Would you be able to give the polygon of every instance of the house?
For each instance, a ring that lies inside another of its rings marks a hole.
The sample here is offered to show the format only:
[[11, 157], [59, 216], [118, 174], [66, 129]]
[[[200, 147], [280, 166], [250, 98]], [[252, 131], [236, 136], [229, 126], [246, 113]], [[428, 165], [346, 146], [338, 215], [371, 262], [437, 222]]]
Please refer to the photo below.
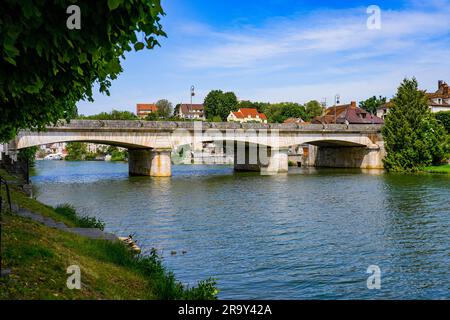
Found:
[[439, 79], [438, 84], [438, 89], [436, 92], [432, 93], [426, 93], [426, 95], [428, 99], [428, 104], [432, 112], [435, 113], [442, 111], [450, 111], [450, 100], [449, 85], [445, 82]]
[[180, 104], [178, 108], [177, 116], [181, 118], [188, 119], [196, 119], [205, 120], [204, 108], [203, 104]]
[[149, 114], [157, 112], [157, 108], [156, 104], [137, 104], [136, 107], [136, 113], [138, 117], [142, 119], [146, 118]]
[[[439, 79], [438, 84], [438, 90], [433, 93], [429, 93], [425, 92], [427, 99], [431, 112], [436, 113], [442, 111], [450, 111], [450, 98], [449, 85], [445, 82]], [[389, 102], [377, 109], [377, 116], [383, 118], [388, 114], [389, 110], [393, 105], [393, 102]]]
[[373, 115], [363, 109], [357, 107], [356, 102], [352, 100], [351, 104], [334, 106], [326, 109], [324, 115], [313, 118], [311, 123], [316, 124], [377, 124], [383, 124], [384, 122], [382, 118]]
[[256, 122], [267, 123], [267, 118], [265, 114], [263, 113], [259, 113], [256, 108], [241, 108], [237, 111], [232, 112], [228, 115], [227, 120], [229, 122], [234, 122], [232, 121], [244, 123], [247, 122]]

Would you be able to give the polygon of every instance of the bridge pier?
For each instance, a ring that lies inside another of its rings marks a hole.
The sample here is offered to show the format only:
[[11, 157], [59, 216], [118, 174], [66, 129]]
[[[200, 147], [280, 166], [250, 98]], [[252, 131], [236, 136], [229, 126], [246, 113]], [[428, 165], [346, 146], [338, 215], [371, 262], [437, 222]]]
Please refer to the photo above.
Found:
[[283, 173], [288, 173], [288, 148], [280, 148], [276, 149], [272, 148], [271, 147], [267, 165], [261, 165], [261, 175], [273, 175]]
[[171, 149], [129, 149], [128, 152], [129, 174], [132, 176], [141, 176], [164, 177], [171, 177]]
[[263, 175], [273, 175], [281, 173], [288, 173], [288, 148], [273, 148], [259, 145], [249, 144], [245, 144], [235, 143], [234, 154], [234, 171], [252, 171], [259, 172]]

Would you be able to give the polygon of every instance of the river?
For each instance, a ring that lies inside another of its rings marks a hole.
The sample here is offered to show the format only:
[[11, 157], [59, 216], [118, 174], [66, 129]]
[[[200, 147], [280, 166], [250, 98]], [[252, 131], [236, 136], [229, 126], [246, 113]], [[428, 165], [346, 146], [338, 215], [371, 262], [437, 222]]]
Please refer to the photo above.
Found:
[[[38, 200], [53, 206], [64, 203], [72, 203], [80, 213], [98, 217], [106, 223], [105, 230], [123, 236], [134, 234], [140, 246], [148, 250], [154, 246], [160, 252], [168, 269], [183, 283], [193, 285], [196, 281], [212, 277], [217, 278], [221, 299], [450, 299], [450, 175], [396, 175], [375, 171], [324, 169], [290, 169], [289, 175], [263, 176], [256, 173], [235, 173], [230, 166], [174, 166], [172, 178], [128, 177], [127, 163], [92, 162], [38, 161], [32, 179]], [[366, 271], [371, 264], [381, 269], [381, 289], [369, 290], [366, 282], [370, 274]]]

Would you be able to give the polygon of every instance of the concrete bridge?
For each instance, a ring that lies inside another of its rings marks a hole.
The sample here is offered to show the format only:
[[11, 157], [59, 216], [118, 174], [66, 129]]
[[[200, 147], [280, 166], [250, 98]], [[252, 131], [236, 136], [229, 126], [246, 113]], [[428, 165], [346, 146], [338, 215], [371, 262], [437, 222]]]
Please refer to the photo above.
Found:
[[226, 152], [234, 155], [234, 165], [236, 170], [257, 170], [264, 174], [271, 174], [287, 172], [288, 166], [288, 147], [307, 144], [311, 146], [309, 156], [309, 163], [316, 166], [364, 168], [383, 168], [382, 159], [385, 155], [380, 125], [317, 125], [279, 124], [184, 122], [114, 121], [92, 120], [73, 120], [69, 123], [62, 121], [42, 132], [27, 130], [20, 131], [15, 140], [8, 144], [9, 152], [13, 153], [23, 148], [61, 142], [87, 142], [111, 145], [127, 148], [129, 153], [129, 171], [130, 175], [171, 176], [171, 151], [179, 146], [209, 141], [224, 146]]

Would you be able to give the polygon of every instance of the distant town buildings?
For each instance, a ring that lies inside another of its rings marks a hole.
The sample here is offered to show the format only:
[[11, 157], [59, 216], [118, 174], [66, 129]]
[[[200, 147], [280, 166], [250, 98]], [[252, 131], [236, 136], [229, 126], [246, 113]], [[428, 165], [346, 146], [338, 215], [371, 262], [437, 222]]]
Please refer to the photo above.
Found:
[[[449, 85], [442, 80], [438, 80], [438, 90], [433, 93], [427, 93], [425, 92], [431, 112], [435, 113], [443, 111], [450, 111], [450, 98]], [[388, 114], [390, 106], [392, 108], [392, 102], [389, 102], [377, 109], [377, 116], [384, 119], [384, 117]]]
[[202, 104], [180, 104], [178, 110], [177, 116], [184, 119], [194, 119], [205, 120], [204, 105]]
[[324, 115], [313, 118], [311, 123], [316, 124], [377, 124], [383, 124], [384, 122], [382, 118], [373, 115], [363, 109], [357, 107], [356, 102], [354, 101], [349, 104], [343, 105], [333, 106], [325, 110]]
[[264, 113], [260, 113], [254, 108], [241, 108], [237, 111], [232, 112], [228, 115], [227, 120], [229, 122], [241, 122], [239, 123], [254, 122], [267, 123], [267, 118], [265, 114]]
[[136, 107], [136, 114], [139, 118], [143, 119], [147, 117], [149, 114], [157, 112], [157, 108], [156, 104], [137, 104]]

